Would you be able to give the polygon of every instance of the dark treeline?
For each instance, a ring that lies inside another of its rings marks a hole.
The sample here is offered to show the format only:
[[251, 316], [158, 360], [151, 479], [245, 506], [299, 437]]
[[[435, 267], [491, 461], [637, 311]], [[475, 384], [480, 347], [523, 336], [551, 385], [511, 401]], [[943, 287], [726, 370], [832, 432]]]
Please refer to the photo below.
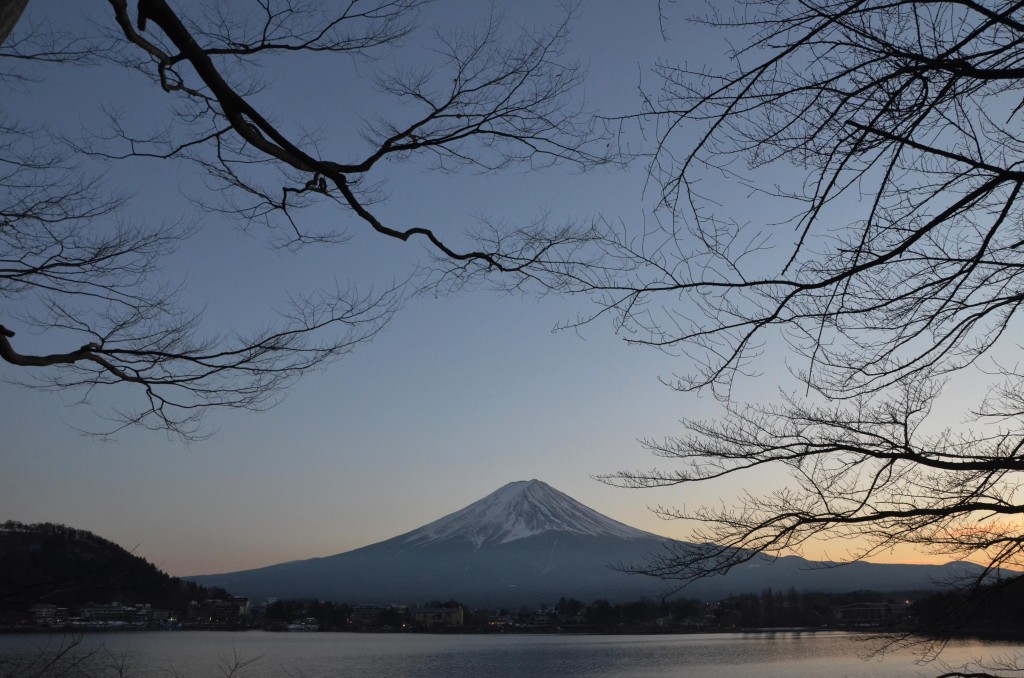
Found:
[[908, 599], [919, 597], [920, 593], [909, 592], [903, 593], [864, 591], [836, 593], [810, 592], [798, 592], [794, 587], [785, 592], [768, 588], [757, 594], [752, 593], [733, 595], [720, 602], [714, 612], [715, 620], [723, 625], [748, 628], [844, 626], [869, 625], [864, 621], [857, 622], [858, 617], [850, 613], [870, 610], [876, 613], [870, 622], [871, 626], [894, 626], [903, 624], [908, 613]]
[[944, 593], [925, 598], [914, 606], [916, 627], [921, 633], [938, 637], [967, 636], [1012, 639], [1024, 639], [1024, 575], [1010, 578], [1001, 578], [983, 585]]
[[394, 631], [423, 629], [415, 620], [416, 610], [460, 606], [463, 611], [462, 623], [430, 629], [467, 632], [547, 631], [602, 633], [699, 632], [768, 628], [908, 628], [913, 619], [913, 607], [906, 598], [911, 595], [873, 592], [827, 593], [765, 590], [761, 592], [735, 595], [713, 602], [684, 598], [613, 603], [602, 598], [588, 603], [570, 597], [562, 597], [553, 606], [543, 603], [536, 607], [473, 609], [453, 600], [445, 602], [434, 601], [415, 605], [355, 605], [309, 600], [276, 601], [255, 610], [252, 621], [255, 626], [274, 629], [297, 628], [326, 631]]

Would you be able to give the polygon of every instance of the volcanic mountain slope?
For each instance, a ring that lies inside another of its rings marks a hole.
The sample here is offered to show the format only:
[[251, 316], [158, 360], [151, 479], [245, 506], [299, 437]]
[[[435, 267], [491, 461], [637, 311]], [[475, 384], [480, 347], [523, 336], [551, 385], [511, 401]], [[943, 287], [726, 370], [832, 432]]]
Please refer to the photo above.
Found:
[[[660, 596], [674, 588], [671, 582], [625, 574], [612, 566], [642, 564], [650, 554], [663, 553], [672, 541], [612, 520], [542, 482], [533, 480], [511, 483], [467, 507], [403, 535], [345, 553], [238, 572], [187, 577], [201, 584], [221, 587], [258, 600], [270, 597], [326, 599], [351, 603], [416, 603], [453, 598], [475, 606], [507, 606], [556, 601], [561, 595], [588, 601], [600, 598], [618, 601]], [[687, 587], [683, 595], [712, 599], [765, 588], [832, 591], [868, 589], [898, 591], [933, 589], [964, 566], [883, 565], [862, 563], [832, 569], [794, 556], [775, 560], [757, 558], [722, 577], [708, 579]]]

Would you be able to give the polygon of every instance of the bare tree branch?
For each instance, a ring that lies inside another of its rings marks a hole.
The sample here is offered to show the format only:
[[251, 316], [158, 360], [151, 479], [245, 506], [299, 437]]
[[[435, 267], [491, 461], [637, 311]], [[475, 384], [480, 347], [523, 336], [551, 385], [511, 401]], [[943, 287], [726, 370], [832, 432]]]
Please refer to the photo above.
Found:
[[[684, 435], [643, 444], [676, 466], [606, 475], [604, 481], [634, 488], [749, 478], [770, 468], [786, 471], [788, 482], [778, 490], [744, 493], [718, 507], [656, 510], [664, 518], [697, 521], [691, 545], [684, 545], [636, 570], [685, 582], [722, 573], [760, 554], [780, 556], [826, 545], [837, 563], [873, 557], [900, 545], [985, 565], [972, 588], [1024, 567], [1024, 532], [1020, 530], [1024, 400], [1019, 369], [997, 364], [993, 371], [1002, 378], [965, 427], [938, 426], [928, 418], [949, 376], [985, 357], [1020, 351], [1013, 343], [1024, 288], [1021, 107], [1024, 61], [1024, 2], [826, 0], [740, 2], [697, 19], [699, 26], [732, 32], [731, 67], [719, 72], [660, 63], [662, 90], [645, 96], [642, 111], [608, 122], [623, 133], [638, 127], [655, 140], [647, 171], [660, 192], [661, 222], [632, 245], [632, 279], [601, 289], [632, 341], [684, 354], [697, 363], [673, 385], [681, 389], [713, 388], [726, 404], [726, 415], [711, 421], [684, 420]], [[736, 403], [736, 380], [756, 373], [763, 345], [782, 339], [789, 349], [787, 363], [804, 388], [803, 396], [784, 396], [778, 405]], [[747, 224], [738, 195], [748, 196], [760, 220]]]
[[[0, 293], [8, 300], [0, 333], [0, 359], [15, 371], [3, 374], [8, 381], [79, 394], [84, 402], [109, 386], [123, 386], [134, 392], [137, 406], [115, 412], [110, 434], [129, 424], [164, 429], [187, 438], [202, 435], [201, 416], [211, 407], [263, 408], [272, 405], [296, 378], [347, 353], [382, 330], [410, 292], [427, 289], [448, 291], [484, 277], [505, 289], [538, 292], [587, 290], [608, 245], [599, 222], [551, 226], [545, 218], [528, 225], [441, 231], [423, 224], [390, 224], [376, 209], [387, 162], [424, 157], [440, 171], [497, 171], [513, 165], [544, 166], [562, 162], [585, 168], [611, 161], [577, 94], [584, 72], [564, 54], [574, 7], [566, 5], [561, 19], [548, 30], [510, 35], [495, 16], [479, 30], [456, 27], [438, 38], [430, 71], [368, 69], [379, 91], [396, 102], [405, 118], [381, 118], [362, 131], [365, 149], [294, 132], [304, 121], [277, 122], [261, 106], [262, 73], [273, 73], [277, 58], [370, 60], [391, 53], [417, 32], [426, 0], [383, 0], [339, 2], [258, 0], [241, 5], [194, 6], [183, 14], [163, 0], [139, 0], [134, 14], [127, 0], [109, 0], [108, 10], [95, 15], [100, 34], [65, 35], [31, 19], [31, 7], [0, 49], [0, 58], [27, 65], [18, 72], [19, 87], [30, 89], [35, 67], [63, 67], [70, 62], [120, 65], [145, 73], [174, 104], [174, 117], [143, 133], [131, 132], [118, 114], [110, 112], [110, 129], [82, 139], [0, 118]], [[380, 291], [359, 291], [354, 282], [293, 298], [278, 320], [264, 327], [217, 334], [202, 331], [210, 319], [180, 304], [179, 286], [155, 274], [161, 261], [200, 229], [198, 223], [137, 225], [119, 218], [130, 198], [110, 191], [96, 163], [127, 161], [188, 163], [206, 174], [210, 190], [194, 199], [208, 213], [284, 228], [291, 235], [275, 242], [288, 249], [345, 242], [354, 224], [399, 241], [423, 240], [433, 256], [414, 283], [397, 282]], [[310, 227], [304, 210], [321, 205], [333, 206], [336, 216], [326, 227]]]

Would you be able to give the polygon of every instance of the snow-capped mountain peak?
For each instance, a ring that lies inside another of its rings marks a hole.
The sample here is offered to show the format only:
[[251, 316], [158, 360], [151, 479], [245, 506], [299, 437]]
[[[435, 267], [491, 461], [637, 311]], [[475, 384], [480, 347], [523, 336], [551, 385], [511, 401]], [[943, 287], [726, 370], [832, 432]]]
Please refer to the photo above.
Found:
[[486, 543], [505, 543], [552, 531], [566, 532], [577, 535], [610, 536], [627, 539], [651, 538], [655, 535], [628, 526], [598, 513], [545, 483], [537, 480], [511, 482], [481, 500], [405, 535], [402, 541], [410, 545], [419, 546], [454, 539], [468, 540], [478, 547]]

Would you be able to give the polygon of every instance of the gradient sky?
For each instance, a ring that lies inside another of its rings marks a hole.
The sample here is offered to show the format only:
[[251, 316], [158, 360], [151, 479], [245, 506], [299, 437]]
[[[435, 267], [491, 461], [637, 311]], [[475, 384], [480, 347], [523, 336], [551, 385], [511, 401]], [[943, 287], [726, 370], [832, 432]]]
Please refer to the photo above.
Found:
[[[605, 487], [591, 475], [657, 465], [636, 439], [677, 433], [679, 416], [712, 416], [720, 410], [712, 398], [672, 392], [658, 380], [690, 369], [678, 358], [625, 345], [602, 320], [578, 333], [550, 331], [560, 322], [591, 310], [586, 299], [518, 297], [471, 289], [446, 298], [411, 298], [383, 335], [334, 365], [295, 384], [280, 405], [267, 412], [222, 411], [208, 416], [214, 437], [188, 445], [159, 433], [129, 430], [110, 443], [80, 435], [76, 428], [95, 428], [100, 412], [58, 395], [0, 383], [0, 517], [27, 522], [58, 522], [95, 532], [140, 554], [176, 576], [234, 570], [341, 552], [400, 534], [464, 506], [510, 481], [538, 478], [616, 520], [666, 536], [685, 537], [685, 526], [657, 520], [648, 505], [692, 506], [731, 500], [752, 477], [677, 489], [637, 491]], [[164, 266], [167, 279], [186, 282], [185, 294], [218, 326], [257, 324], [287, 291], [302, 291], [340, 279], [379, 285], [402, 278], [425, 253], [421, 244], [391, 242], [360, 233], [344, 248], [291, 254], [267, 249], [265, 233], [241, 234], [236, 225], [205, 214], [201, 231]], [[459, 230], [479, 214], [516, 223], [549, 211], [556, 218], [603, 216], [635, 225], [649, 215], [642, 168], [581, 175], [567, 168], [488, 175], [440, 175], [411, 164], [390, 169], [390, 201], [380, 212], [404, 227], [416, 221]], [[669, 40], [662, 39], [656, 3], [595, 0], [583, 4], [570, 47], [588, 69], [587, 106], [616, 114], [636, 108], [638, 81], [657, 57], [699, 63], [723, 52], [722, 36], [704, 34], [684, 23], [685, 9], [669, 4]], [[101, 105], [113, 106], [131, 123], [169, 104], [136, 75], [108, 67], [51, 69], [14, 104], [19, 114], [77, 131], [102, 125]], [[278, 118], [294, 118], [342, 138], [353, 131], [366, 85], [295, 65], [292, 71], [269, 74]], [[136, 218], [172, 220], [197, 213], [184, 196], [201, 184], [194, 168], [133, 161], [109, 168], [110, 178], [134, 192], [130, 215]], [[426, 26], [470, 25], [481, 20], [483, 3], [440, 1], [425, 17]], [[508, 3], [509, 22], [542, 22], [553, 14], [548, 0]], [[774, 397], [780, 372], [776, 363], [759, 379], [743, 385], [750, 399]], [[31, 19], [81, 21], [61, 14], [66, 2], [32, 0]], [[79, 11], [109, 22], [106, 3], [93, 1]], [[784, 476], [760, 472], [753, 490], [779, 485]], [[0, 378], [17, 369], [0, 363]], [[922, 559], [902, 552], [894, 560]]]

